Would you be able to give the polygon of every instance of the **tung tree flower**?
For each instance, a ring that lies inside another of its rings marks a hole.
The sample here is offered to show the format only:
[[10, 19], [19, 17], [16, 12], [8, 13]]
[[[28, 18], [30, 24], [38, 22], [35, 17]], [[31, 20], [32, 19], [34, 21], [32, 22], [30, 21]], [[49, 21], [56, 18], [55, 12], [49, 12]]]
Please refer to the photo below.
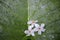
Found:
[[34, 28], [35, 31], [38, 31], [38, 33], [40, 36], [43, 31], [44, 33], [46, 29], [44, 29], [45, 24], [42, 23], [41, 26]]
[[33, 21], [29, 21], [26, 23], [30, 25], [28, 25], [28, 30], [26, 30], [23, 32], [27, 35], [25, 36], [31, 36], [29, 35], [35, 36], [35, 34], [33, 33], [38, 32], [39, 35], [41, 35], [43, 31], [44, 33], [46, 29], [44, 29], [45, 24], [43, 22], [40, 26], [37, 22], [39, 21], [35, 20], [37, 21], [31, 20]]
[[35, 36], [34, 31], [35, 30], [25, 30], [25, 32], [23, 32], [27, 35], [25, 36], [31, 36], [29, 35]]
[[25, 36], [31, 36], [29, 35], [35, 36], [34, 31], [35, 30], [31, 28], [33, 28], [33, 25], [29, 25], [31, 26], [28, 26], [28, 30], [26, 30], [23, 32], [27, 35]]
[[[35, 20], [31, 20], [26, 23], [29, 24], [30, 24], [32, 28], [34, 27], [38, 27], [40, 25], [36, 23], [38, 22], [38, 20], [34, 21]], [[29, 26], [28, 28], [30, 28]]]

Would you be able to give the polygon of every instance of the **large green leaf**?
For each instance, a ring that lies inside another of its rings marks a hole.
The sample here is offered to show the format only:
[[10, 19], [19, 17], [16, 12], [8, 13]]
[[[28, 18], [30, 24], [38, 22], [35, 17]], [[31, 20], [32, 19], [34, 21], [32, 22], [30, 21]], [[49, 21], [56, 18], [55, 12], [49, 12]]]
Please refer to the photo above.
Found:
[[[59, 32], [60, 26], [60, 0], [0, 0], [0, 40], [60, 40], [60, 30]], [[44, 23], [46, 24], [45, 29], [47, 30], [43, 33], [41, 34], [43, 35], [37, 35], [39, 34], [35, 33], [36, 34], [33, 38], [32, 36], [27, 37], [24, 33], [24, 30], [28, 29], [27, 28], [27, 24], [26, 24], [28, 20], [38, 20], [39, 22], [39, 24]]]

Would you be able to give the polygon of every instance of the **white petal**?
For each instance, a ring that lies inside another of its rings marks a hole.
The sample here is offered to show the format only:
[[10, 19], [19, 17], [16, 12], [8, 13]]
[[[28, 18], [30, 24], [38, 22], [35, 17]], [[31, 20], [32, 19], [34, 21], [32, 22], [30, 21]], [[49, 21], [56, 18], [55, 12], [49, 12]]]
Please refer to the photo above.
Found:
[[28, 21], [27, 24], [32, 24], [32, 21]]
[[43, 29], [42, 32], [45, 32], [46, 29]]
[[41, 31], [38, 31], [38, 34], [41, 35]]
[[33, 30], [31, 29], [35, 26], [34, 25], [30, 25], [29, 27], [28, 25], [28, 30]]
[[35, 34], [33, 33], [30, 35], [35, 36]]
[[28, 30], [25, 30], [24, 32], [25, 34], [29, 34]]
[[41, 27], [44, 27], [46, 25], [43, 23], [42, 22]]
[[33, 28], [30, 34], [33, 36], [35, 36], [34, 32]]
[[38, 28], [35, 28], [33, 29], [35, 33], [36, 32], [38, 31]]
[[35, 27], [38, 28], [39, 26], [39, 24], [35, 24]]

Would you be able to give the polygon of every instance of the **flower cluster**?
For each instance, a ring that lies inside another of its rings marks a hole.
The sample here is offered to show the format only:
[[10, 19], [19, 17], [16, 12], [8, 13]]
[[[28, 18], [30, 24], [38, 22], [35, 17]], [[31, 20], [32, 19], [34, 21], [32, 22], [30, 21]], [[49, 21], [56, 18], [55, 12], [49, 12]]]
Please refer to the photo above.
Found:
[[44, 29], [45, 24], [43, 22], [40, 26], [37, 22], [38, 22], [38, 20], [34, 21], [35, 20], [31, 20], [26, 23], [30, 26], [28, 26], [28, 30], [26, 30], [23, 32], [27, 35], [25, 36], [31, 36], [29, 35], [35, 36], [35, 34], [33, 33], [37, 32], [38, 32], [38, 33], [40, 36], [43, 31], [44, 33], [46, 29]]

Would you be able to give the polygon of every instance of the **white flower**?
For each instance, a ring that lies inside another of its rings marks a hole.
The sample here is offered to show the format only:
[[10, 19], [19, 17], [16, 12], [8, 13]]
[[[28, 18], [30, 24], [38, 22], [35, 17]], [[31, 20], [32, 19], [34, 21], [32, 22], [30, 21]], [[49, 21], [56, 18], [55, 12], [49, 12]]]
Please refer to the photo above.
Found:
[[25, 36], [31, 36], [29, 35], [35, 36], [34, 31], [35, 30], [26, 30], [23, 32], [27, 35]]
[[40, 25], [36, 23], [34, 24], [30, 24], [32, 25], [28, 26], [28, 30], [32, 30], [33, 28], [34, 32], [38, 31], [34, 29], [39, 28]]
[[35, 20], [31, 20], [26, 23], [28, 24], [36, 24], [34, 23], [38, 22], [38, 20], [34, 21]]
[[34, 21], [34, 20], [30, 21], [27, 21], [29, 22], [27, 23], [32, 25], [28, 27], [28, 29], [32, 29], [34, 27], [38, 27], [40, 25], [36, 23], [38, 22], [38, 20]]
[[25, 36], [31, 36], [29, 35], [35, 36], [34, 31], [34, 29], [31, 29], [35, 26], [31, 25], [29, 27], [28, 25], [28, 30], [25, 30], [25, 32], [23, 32], [27, 35]]
[[38, 24], [33, 25], [35, 26], [34, 31], [35, 32], [37, 32], [40, 25]]
[[26, 30], [23, 32], [27, 35], [25, 36], [31, 36], [29, 35], [35, 36], [35, 34], [33, 33], [38, 32], [39, 35], [41, 35], [43, 31], [44, 33], [46, 29], [44, 29], [45, 24], [43, 22], [40, 26], [37, 22], [39, 21], [35, 20], [37, 21], [33, 20], [31, 20], [27, 22], [28, 26], [28, 30]]
[[42, 23], [41, 26], [38, 27], [38, 25], [35, 29], [34, 27], [34, 31], [37, 32], [38, 30], [38, 33], [40, 36], [43, 31], [44, 33], [46, 29], [44, 29], [45, 24]]

